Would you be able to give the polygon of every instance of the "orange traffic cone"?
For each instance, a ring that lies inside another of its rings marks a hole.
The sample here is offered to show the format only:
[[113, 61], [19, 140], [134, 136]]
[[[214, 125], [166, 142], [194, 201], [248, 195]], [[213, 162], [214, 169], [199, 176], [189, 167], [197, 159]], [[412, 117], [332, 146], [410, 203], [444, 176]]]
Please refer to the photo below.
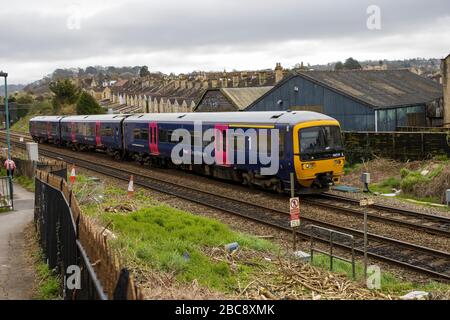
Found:
[[76, 178], [75, 167], [76, 166], [72, 165], [70, 177], [69, 180], [70, 178], [70, 183], [73, 184], [74, 184]]
[[132, 198], [134, 193], [134, 185], [133, 174], [132, 176], [131, 174], [129, 183], [128, 188], [128, 198]]

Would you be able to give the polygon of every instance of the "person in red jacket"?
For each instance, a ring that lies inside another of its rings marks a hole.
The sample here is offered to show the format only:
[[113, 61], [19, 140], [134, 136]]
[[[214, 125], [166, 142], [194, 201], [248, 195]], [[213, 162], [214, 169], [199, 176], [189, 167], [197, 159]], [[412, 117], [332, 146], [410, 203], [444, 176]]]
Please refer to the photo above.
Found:
[[4, 163], [5, 168], [7, 171], [8, 173], [8, 169], [11, 173], [11, 177], [13, 177], [15, 168], [16, 168], [15, 162], [11, 159], [6, 159]]

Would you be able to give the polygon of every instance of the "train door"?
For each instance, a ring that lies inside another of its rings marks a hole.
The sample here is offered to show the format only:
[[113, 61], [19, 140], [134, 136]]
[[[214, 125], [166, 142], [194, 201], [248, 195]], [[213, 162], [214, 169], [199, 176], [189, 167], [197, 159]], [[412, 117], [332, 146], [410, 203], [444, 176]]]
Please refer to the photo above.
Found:
[[70, 123], [71, 131], [71, 139], [74, 144], [76, 141], [76, 124], [73, 122]]
[[51, 131], [52, 127], [51, 129], [51, 123], [49, 122], [47, 122], [47, 127], [46, 125], [47, 133], [47, 137], [49, 141], [52, 139]]
[[96, 142], [96, 146], [101, 146], [101, 136], [100, 134], [101, 130], [100, 128], [101, 124], [98, 120], [95, 125], [95, 130]]
[[215, 148], [215, 154], [216, 164], [219, 165], [224, 166], [228, 166], [230, 165], [227, 157], [227, 152], [228, 144], [227, 137], [228, 125], [224, 125], [218, 124], [220, 125], [215, 125], [215, 142], [214, 140]]
[[159, 154], [158, 143], [158, 126], [156, 122], [150, 122], [148, 127], [149, 131], [148, 137], [149, 141], [149, 150], [151, 154], [157, 155]]

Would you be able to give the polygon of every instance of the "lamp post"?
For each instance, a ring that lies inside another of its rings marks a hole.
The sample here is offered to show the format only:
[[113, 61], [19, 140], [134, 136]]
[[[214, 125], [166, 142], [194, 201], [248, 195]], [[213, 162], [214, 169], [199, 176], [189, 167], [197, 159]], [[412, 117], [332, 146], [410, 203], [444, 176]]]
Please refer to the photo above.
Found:
[[[4, 77], [4, 83], [5, 99], [4, 97], [5, 105], [5, 120], [6, 130], [7, 150], [7, 159], [9, 160], [11, 159], [10, 146], [10, 130], [9, 113], [8, 102], [7, 83], [7, 79], [8, 73], [6, 73], [2, 71], [0, 71], [0, 77]], [[8, 171], [8, 177], [11, 177], [11, 172], [8, 165], [7, 173]]]
[[[11, 161], [10, 131], [10, 127], [8, 101], [7, 83], [7, 79], [8, 73], [6, 73], [2, 71], [0, 71], [0, 77], [4, 77], [5, 105], [5, 119], [7, 147], [7, 157], [8, 163], [10, 159]], [[7, 168], [7, 172], [10, 192], [11, 208], [13, 211], [14, 209], [13, 194], [13, 186], [10, 165], [8, 164]]]

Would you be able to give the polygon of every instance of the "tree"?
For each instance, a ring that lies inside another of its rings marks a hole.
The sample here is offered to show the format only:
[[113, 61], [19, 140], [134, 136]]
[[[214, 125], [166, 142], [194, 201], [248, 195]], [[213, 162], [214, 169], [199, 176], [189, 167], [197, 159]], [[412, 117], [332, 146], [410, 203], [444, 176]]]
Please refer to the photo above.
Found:
[[88, 74], [92, 75], [96, 75], [98, 71], [97, 70], [95, 67], [89, 66], [85, 69], [85, 73]]
[[144, 77], [150, 75], [150, 73], [147, 66], [142, 66], [139, 72], [139, 76], [142, 77]]
[[73, 71], [68, 69], [56, 69], [52, 74], [52, 79], [57, 80], [58, 80], [66, 78], [71, 78], [73, 75]]
[[336, 63], [334, 67], [335, 72], [336, 71], [339, 70], [343, 70], [344, 68], [344, 66], [342, 62], [340, 61]]
[[77, 101], [81, 90], [68, 79], [64, 79], [56, 81], [50, 83], [49, 86], [50, 91], [54, 94], [52, 101], [53, 106], [55, 114], [61, 110], [62, 105], [73, 104]]
[[362, 69], [362, 68], [359, 62], [351, 57], [347, 59], [343, 65], [345, 70], [351, 70]]
[[100, 114], [104, 114], [104, 110], [102, 108], [97, 102], [94, 97], [88, 93], [83, 91], [80, 95], [77, 101], [76, 106], [76, 110], [78, 115]]
[[17, 98], [17, 103], [20, 104], [30, 104], [32, 103], [34, 99], [33, 98], [30, 94], [25, 94], [27, 95], [22, 95]]

